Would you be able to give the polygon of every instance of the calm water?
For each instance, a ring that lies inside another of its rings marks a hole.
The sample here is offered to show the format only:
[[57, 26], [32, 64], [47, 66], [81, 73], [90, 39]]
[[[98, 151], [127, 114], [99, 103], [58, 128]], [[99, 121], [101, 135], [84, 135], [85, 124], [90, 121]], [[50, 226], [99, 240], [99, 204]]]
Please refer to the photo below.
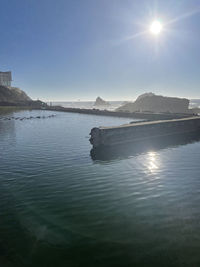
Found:
[[[200, 142], [184, 143], [182, 145], [164, 146], [157, 149], [147, 149], [141, 152], [122, 153], [113, 157], [90, 157], [91, 147], [88, 140], [90, 129], [95, 126], [106, 125], [116, 125], [126, 123], [131, 120], [126, 119], [44, 111], [22, 111], [2, 114], [0, 120], [0, 266], [27, 266], [50, 267], [99, 266], [103, 267], [114, 266], [200, 266]], [[25, 120], [14, 119], [23, 117], [34, 118]], [[48, 118], [52, 113], [57, 116]], [[45, 118], [35, 118], [42, 115]]]

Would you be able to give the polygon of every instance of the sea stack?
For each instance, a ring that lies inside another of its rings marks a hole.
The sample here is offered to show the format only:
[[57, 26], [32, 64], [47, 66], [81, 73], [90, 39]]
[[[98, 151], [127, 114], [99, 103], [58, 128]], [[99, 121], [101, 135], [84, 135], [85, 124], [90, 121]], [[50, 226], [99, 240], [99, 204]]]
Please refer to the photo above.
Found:
[[110, 103], [104, 100], [100, 97], [97, 97], [95, 102], [94, 105], [96, 107], [106, 107], [110, 106]]

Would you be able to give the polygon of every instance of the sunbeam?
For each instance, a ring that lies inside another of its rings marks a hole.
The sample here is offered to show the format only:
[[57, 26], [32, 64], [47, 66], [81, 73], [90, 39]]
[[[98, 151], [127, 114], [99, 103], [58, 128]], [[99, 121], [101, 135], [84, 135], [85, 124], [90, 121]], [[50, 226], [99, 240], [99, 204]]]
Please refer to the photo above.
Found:
[[184, 19], [185, 19], [194, 15], [200, 13], [200, 7], [196, 8], [193, 10], [189, 12], [179, 16], [179, 17], [173, 19], [169, 21], [164, 25], [167, 25], [172, 24]]

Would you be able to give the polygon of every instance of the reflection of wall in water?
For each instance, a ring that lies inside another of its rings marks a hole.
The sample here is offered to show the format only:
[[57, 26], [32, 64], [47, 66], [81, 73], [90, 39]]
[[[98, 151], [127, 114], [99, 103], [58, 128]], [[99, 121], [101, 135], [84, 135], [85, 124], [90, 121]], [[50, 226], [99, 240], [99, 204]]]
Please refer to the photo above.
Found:
[[105, 161], [126, 159], [130, 157], [136, 157], [142, 154], [148, 154], [153, 151], [153, 152], [174, 147], [183, 146], [191, 143], [200, 142], [200, 133], [196, 132], [192, 133], [191, 133], [174, 136], [167, 136], [164, 138], [162, 137], [154, 139], [150, 139], [145, 141], [141, 141], [133, 142], [129, 144], [124, 144], [116, 146], [94, 148], [90, 151], [90, 155], [92, 159], [92, 160], [96, 161], [97, 160], [99, 165], [100, 161], [104, 162]]

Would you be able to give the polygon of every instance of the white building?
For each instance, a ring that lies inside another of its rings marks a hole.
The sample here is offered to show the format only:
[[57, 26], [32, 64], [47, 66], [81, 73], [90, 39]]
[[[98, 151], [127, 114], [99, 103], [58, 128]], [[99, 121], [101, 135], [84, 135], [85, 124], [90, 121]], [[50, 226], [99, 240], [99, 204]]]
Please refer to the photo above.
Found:
[[0, 85], [5, 86], [11, 87], [12, 76], [11, 71], [7, 71], [9, 72], [0, 72]]

